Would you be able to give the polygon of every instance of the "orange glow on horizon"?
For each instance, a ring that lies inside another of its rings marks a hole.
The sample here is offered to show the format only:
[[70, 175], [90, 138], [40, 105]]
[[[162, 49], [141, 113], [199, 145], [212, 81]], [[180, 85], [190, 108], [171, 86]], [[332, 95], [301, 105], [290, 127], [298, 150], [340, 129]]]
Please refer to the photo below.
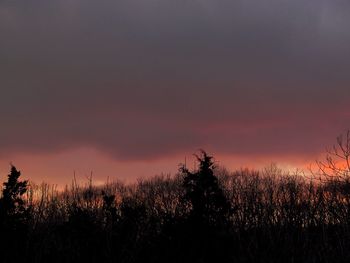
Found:
[[[192, 169], [195, 165], [195, 157], [191, 154], [179, 154], [165, 158], [149, 161], [121, 161], [115, 160], [95, 150], [86, 148], [55, 154], [47, 155], [22, 154], [7, 160], [0, 160], [0, 178], [3, 182], [8, 174], [10, 161], [22, 172], [23, 178], [29, 179], [37, 183], [44, 181], [49, 183], [61, 185], [71, 184], [74, 172], [79, 183], [86, 183], [91, 173], [93, 174], [93, 182], [96, 184], [102, 184], [107, 181], [120, 180], [127, 183], [134, 182], [139, 178], [145, 178], [162, 174], [175, 174], [178, 170], [180, 164], [186, 161], [189, 168]], [[231, 171], [242, 168], [257, 169], [262, 169], [269, 166], [273, 163], [282, 169], [290, 171], [303, 170], [307, 171], [310, 165], [317, 159], [312, 156], [299, 156], [295, 155], [275, 156], [271, 155], [265, 156], [254, 155], [244, 156], [239, 156], [222, 154], [208, 153], [213, 155], [217, 165], [224, 167]]]

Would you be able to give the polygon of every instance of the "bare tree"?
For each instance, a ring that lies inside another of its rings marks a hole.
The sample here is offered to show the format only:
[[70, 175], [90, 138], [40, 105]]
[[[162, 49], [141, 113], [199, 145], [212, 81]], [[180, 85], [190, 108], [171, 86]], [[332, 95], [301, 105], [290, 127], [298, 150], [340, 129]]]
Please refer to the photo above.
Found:
[[350, 129], [344, 134], [346, 135], [342, 134], [337, 137], [337, 143], [330, 148], [326, 148], [326, 155], [325, 160], [321, 161], [316, 161], [317, 166], [322, 175], [327, 179], [339, 180], [342, 181], [350, 179]]

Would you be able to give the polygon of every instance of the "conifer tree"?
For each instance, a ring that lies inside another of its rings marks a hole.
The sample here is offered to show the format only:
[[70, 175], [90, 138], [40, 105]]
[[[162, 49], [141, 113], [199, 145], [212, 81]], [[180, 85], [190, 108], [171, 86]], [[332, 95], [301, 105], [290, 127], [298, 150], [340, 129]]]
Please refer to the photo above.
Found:
[[214, 173], [213, 169], [215, 168], [212, 155], [211, 157], [204, 151], [202, 149], [200, 155], [195, 155], [199, 164], [198, 170], [191, 172], [184, 165], [180, 169], [184, 176], [183, 181], [183, 186], [185, 190], [184, 200], [189, 203], [191, 207], [190, 214], [190, 218], [198, 223], [212, 225], [219, 225], [225, 222], [228, 218], [230, 211], [230, 205], [219, 185], [218, 180]]
[[19, 179], [21, 172], [17, 170], [15, 166], [12, 165], [10, 174], [8, 176], [8, 180], [3, 185], [2, 197], [0, 200], [0, 222], [6, 227], [14, 226], [17, 224], [22, 223], [26, 218], [27, 210], [26, 210], [24, 201], [21, 197], [26, 193], [28, 185], [28, 181], [19, 181]]

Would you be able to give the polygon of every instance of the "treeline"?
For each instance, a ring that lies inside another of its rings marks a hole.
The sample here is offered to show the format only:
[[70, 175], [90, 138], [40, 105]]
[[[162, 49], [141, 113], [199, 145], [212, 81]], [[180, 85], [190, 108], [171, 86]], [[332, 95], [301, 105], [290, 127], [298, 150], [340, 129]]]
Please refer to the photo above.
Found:
[[95, 187], [91, 181], [83, 188], [74, 183], [63, 191], [58, 191], [48, 184], [32, 185], [20, 179], [20, 172], [13, 166], [3, 188], [0, 203], [0, 237], [1, 241], [0, 262], [203, 262], [350, 262], [350, 181], [346, 178], [334, 177], [323, 180], [319, 178], [307, 178], [302, 174], [291, 174], [283, 171], [274, 166], [262, 171], [242, 170], [232, 172], [216, 167], [211, 156], [202, 151], [197, 158], [199, 167], [192, 172], [183, 165], [176, 176], [158, 176], [127, 185], [119, 182], [109, 183], [102, 187]]

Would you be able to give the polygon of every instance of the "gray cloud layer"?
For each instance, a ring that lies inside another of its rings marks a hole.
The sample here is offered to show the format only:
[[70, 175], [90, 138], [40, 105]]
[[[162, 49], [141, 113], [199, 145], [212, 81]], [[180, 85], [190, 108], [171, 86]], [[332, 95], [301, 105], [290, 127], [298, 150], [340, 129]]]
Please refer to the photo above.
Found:
[[91, 146], [120, 159], [149, 159], [204, 147], [225, 153], [248, 154], [315, 153], [324, 147], [324, 140], [350, 127], [349, 85], [350, 51], [350, 2], [341, 0], [236, 0], [115, 0], [50, 0], [17, 1], [1, 0], [0, 5], [0, 123], [0, 155], [9, 152], [51, 152], [82, 146]]

